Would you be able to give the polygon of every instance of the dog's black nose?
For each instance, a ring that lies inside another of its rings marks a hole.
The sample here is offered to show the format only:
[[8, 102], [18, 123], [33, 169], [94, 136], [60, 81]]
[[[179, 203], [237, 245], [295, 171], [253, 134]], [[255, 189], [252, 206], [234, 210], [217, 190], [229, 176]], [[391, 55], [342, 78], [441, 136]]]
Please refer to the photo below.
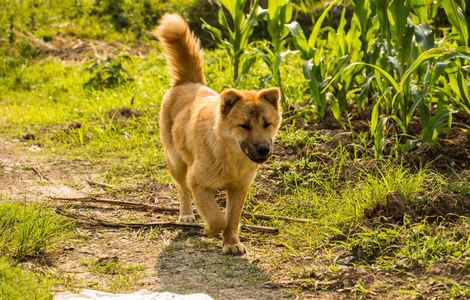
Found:
[[261, 157], [265, 157], [270, 153], [270, 149], [269, 145], [263, 144], [260, 144], [256, 145], [256, 150], [259, 156]]

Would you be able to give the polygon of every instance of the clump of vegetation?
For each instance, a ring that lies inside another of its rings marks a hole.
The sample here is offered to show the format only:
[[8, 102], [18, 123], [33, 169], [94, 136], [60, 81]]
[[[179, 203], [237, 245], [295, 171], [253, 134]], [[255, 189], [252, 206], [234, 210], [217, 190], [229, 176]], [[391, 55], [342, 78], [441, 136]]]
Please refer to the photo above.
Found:
[[94, 60], [87, 69], [91, 74], [91, 78], [84, 83], [85, 88], [99, 89], [108, 88], [112, 88], [126, 83], [134, 80], [125, 66], [125, 62], [132, 62], [131, 58], [127, 55], [122, 55], [117, 57], [108, 57], [105, 61]]
[[137, 265], [133, 265], [125, 266], [120, 263], [116, 257], [104, 257], [106, 258], [95, 259], [97, 260], [84, 261], [83, 264], [87, 266], [92, 272], [101, 274], [114, 275], [123, 275], [128, 274], [139, 271], [142, 271], [142, 266]]
[[84, 261], [81, 263], [88, 268], [90, 272], [106, 277], [109, 282], [110, 289], [117, 291], [122, 291], [122, 289], [127, 289], [132, 286], [137, 279], [144, 277], [145, 268], [143, 265], [133, 264], [124, 264], [120, 262], [117, 257], [106, 257], [102, 258]]
[[48, 274], [37, 273], [24, 269], [16, 264], [32, 257], [38, 257], [54, 250], [58, 242], [63, 241], [66, 237], [70, 237], [71, 231], [74, 227], [74, 223], [48, 210], [37, 205], [27, 205], [11, 202], [0, 202], [0, 298], [5, 300], [14, 299], [51, 299], [51, 288], [55, 282]]
[[46, 253], [54, 248], [54, 244], [66, 237], [73, 225], [73, 223], [58, 215], [48, 210], [35, 205], [28, 206], [11, 202], [2, 202], [0, 205], [0, 233], [1, 237], [0, 246], [0, 253], [4, 256], [10, 257], [20, 261], [28, 257], [35, 256]]

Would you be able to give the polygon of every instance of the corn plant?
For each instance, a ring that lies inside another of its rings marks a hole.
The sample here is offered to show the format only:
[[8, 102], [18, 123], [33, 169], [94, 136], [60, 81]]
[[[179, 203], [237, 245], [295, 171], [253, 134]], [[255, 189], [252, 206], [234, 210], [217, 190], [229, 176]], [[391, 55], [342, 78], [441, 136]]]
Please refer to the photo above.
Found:
[[[268, 45], [265, 44], [258, 48], [258, 52], [261, 56], [263, 60], [269, 68], [273, 77], [274, 81], [281, 89], [283, 91], [282, 86], [280, 70], [281, 63], [286, 55], [294, 52], [285, 50], [286, 39], [288, 35], [289, 31], [285, 26], [292, 18], [293, 6], [288, 0], [274, 0], [268, 2], [267, 12], [265, 9], [265, 16], [267, 23], [267, 30], [271, 39], [271, 43]], [[287, 109], [285, 97], [281, 97], [283, 109]]]
[[[223, 35], [221, 30], [214, 26], [209, 25], [206, 21], [202, 20], [203, 24], [203, 29], [207, 30], [220, 47], [225, 51], [230, 58], [233, 70], [233, 82], [235, 85], [239, 82], [240, 72], [243, 74], [247, 73], [257, 57], [253, 56], [245, 60], [241, 66], [242, 55], [246, 53], [249, 47], [250, 39], [253, 33], [254, 28], [258, 23], [258, 19], [263, 17], [264, 11], [258, 8], [258, 0], [249, 2], [250, 13], [245, 15], [244, 11], [247, 4], [247, 0], [221, 0], [218, 4], [220, 7], [218, 14], [218, 22], [227, 34]], [[231, 26], [224, 13], [223, 8], [226, 9], [231, 19]]]
[[308, 80], [308, 84], [310, 89], [312, 104], [317, 107], [318, 115], [318, 119], [323, 118], [326, 110], [326, 104], [327, 104], [325, 92], [320, 92], [325, 84], [325, 79], [322, 75], [322, 73], [320, 61], [321, 55], [317, 46], [317, 39], [319, 35], [322, 24], [328, 13], [336, 2], [334, 0], [324, 11], [315, 23], [308, 40], [307, 40], [303, 31], [298, 22], [294, 21], [285, 25], [290, 31], [295, 48], [298, 50], [303, 61], [302, 66], [304, 77]]
[[352, 0], [351, 3], [354, 8], [354, 17], [359, 25], [361, 34], [360, 37], [361, 45], [361, 49], [363, 53], [367, 53], [369, 47], [369, 43], [373, 41], [373, 32], [369, 29], [375, 25], [372, 18], [371, 19], [372, 13], [372, 7], [370, 4], [370, 0]]
[[[346, 10], [344, 8], [341, 15], [340, 21], [336, 30], [329, 29], [327, 39], [327, 45], [336, 45], [327, 52], [328, 59], [323, 59], [323, 68], [325, 84], [339, 71], [347, 65], [351, 61], [358, 61], [367, 59], [368, 55], [362, 51], [364, 43], [360, 39], [362, 30], [358, 18], [354, 15], [347, 30]], [[343, 125], [342, 117], [342, 113], [347, 111], [347, 99], [351, 97], [358, 90], [353, 88], [355, 73], [351, 72], [341, 77], [338, 84], [334, 88], [329, 90], [332, 95], [329, 100], [330, 108], [333, 115], [338, 122]], [[356, 101], [359, 107], [363, 108], [367, 99], [364, 94], [357, 97]], [[366, 42], [366, 50], [368, 46]]]
[[[375, 155], [380, 156], [386, 134], [390, 129], [390, 120], [396, 124], [404, 135], [408, 132], [408, 127], [417, 109], [420, 109], [422, 130], [421, 141], [426, 142], [435, 140], [444, 127], [451, 125], [451, 112], [448, 105], [454, 101], [459, 105], [468, 107], [468, 86], [465, 90], [465, 80], [461, 77], [457, 77], [455, 84], [451, 85], [451, 91], [436, 86], [438, 80], [444, 71], [449, 72], [449, 79], [457, 73], [463, 71], [458, 67], [456, 62], [461, 59], [470, 61], [470, 51], [468, 47], [460, 47], [455, 49], [435, 48], [423, 52], [403, 74], [400, 80], [396, 80], [391, 73], [378, 66], [362, 62], [356, 62], [351, 64], [333, 78], [322, 92], [328, 89], [330, 84], [332, 84], [345, 73], [358, 66], [364, 66], [374, 69], [393, 87], [386, 92], [392, 95], [389, 97], [381, 96], [374, 105], [370, 122], [370, 130], [374, 140]], [[409, 83], [415, 73], [422, 67], [427, 65], [428, 71], [421, 84], [415, 81], [415, 88], [411, 88]], [[384, 106], [398, 108], [392, 112], [381, 115]], [[398, 103], [409, 96], [414, 102], [409, 103]], [[430, 101], [426, 104], [426, 98], [431, 99], [435, 95], [437, 102]], [[434, 116], [429, 112], [435, 107]], [[386, 103], [388, 99], [391, 103]]]

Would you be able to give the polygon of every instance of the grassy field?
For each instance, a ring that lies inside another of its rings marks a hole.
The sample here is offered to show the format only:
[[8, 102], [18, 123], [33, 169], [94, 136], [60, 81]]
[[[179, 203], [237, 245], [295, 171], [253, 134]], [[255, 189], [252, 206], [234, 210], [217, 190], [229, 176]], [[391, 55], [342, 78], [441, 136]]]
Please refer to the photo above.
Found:
[[[184, 293], [205, 292], [217, 299], [236, 299], [258, 295], [260, 299], [299, 298], [380, 298], [469, 298], [470, 213], [469, 114], [455, 113], [453, 126], [431, 143], [406, 152], [398, 140], [389, 139], [384, 147], [392, 150], [391, 155], [377, 156], [368, 117], [353, 109], [344, 124], [338, 123], [330, 112], [319, 122], [305, 104], [310, 95], [309, 82], [303, 76], [301, 59], [293, 55], [286, 56], [281, 68], [284, 95], [292, 110], [286, 110], [273, 157], [262, 166], [247, 201], [243, 223], [278, 227], [278, 235], [242, 232], [241, 239], [248, 247], [248, 254], [242, 258], [222, 256], [220, 240], [208, 238], [193, 230], [155, 228], [150, 230], [114, 229], [77, 225], [54, 213], [56, 206], [71, 213], [121, 222], [167, 220], [176, 220], [176, 215], [129, 210], [124, 207], [53, 201], [50, 196], [76, 198], [91, 196], [147, 204], [175, 206], [176, 190], [167, 171], [159, 137], [158, 114], [160, 102], [169, 85], [169, 73], [158, 43], [145, 37], [145, 22], [132, 25], [129, 30], [121, 31], [102, 15], [90, 13], [90, 2], [75, 1], [68, 14], [60, 4], [48, 9], [25, 0], [23, 4], [3, 3], [0, 32], [7, 33], [0, 60], [0, 261], [0, 299], [38, 298], [47, 300], [54, 292], [89, 288], [120, 292], [140, 289], [167, 290]], [[233, 84], [230, 61], [223, 50], [205, 50], [205, 70], [209, 86], [218, 92]], [[266, 65], [259, 58], [237, 84], [245, 89], [257, 89], [275, 84]], [[22, 5], [33, 5], [35, 23], [17, 13]], [[273, 220], [259, 220], [254, 214], [274, 215]], [[300, 221], [287, 221], [279, 217], [304, 219]], [[135, 9], [127, 2], [127, 13]]]

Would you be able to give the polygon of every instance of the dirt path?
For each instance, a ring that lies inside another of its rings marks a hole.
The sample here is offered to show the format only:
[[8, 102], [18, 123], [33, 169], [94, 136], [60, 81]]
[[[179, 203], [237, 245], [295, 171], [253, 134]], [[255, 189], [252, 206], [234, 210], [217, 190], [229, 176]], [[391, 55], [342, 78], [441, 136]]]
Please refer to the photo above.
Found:
[[[255, 249], [243, 257], [222, 256], [220, 240], [203, 237], [200, 232], [188, 230], [160, 229], [141, 231], [122, 229], [89, 228], [77, 227], [77, 237], [65, 242], [56, 253], [26, 263], [27, 267], [52, 273], [60, 280], [56, 291], [75, 290], [86, 288], [124, 292], [141, 289], [171, 291], [185, 294], [199, 292], [206, 293], [217, 299], [274, 299], [289, 298], [287, 294], [273, 284], [272, 279], [262, 267], [260, 257], [271, 255]], [[91, 178], [100, 178], [101, 167], [80, 161], [72, 161], [43, 154], [43, 150], [36, 146], [27, 146], [21, 141], [9, 141], [0, 139], [0, 199], [33, 202], [52, 201], [47, 197], [80, 197], [90, 194], [104, 192], [102, 188], [90, 186], [86, 179]], [[151, 221], [175, 218], [176, 217], [124, 210], [109, 206], [78, 208], [79, 211], [111, 219]], [[157, 198], [160, 204], [174, 205], [174, 199], [168, 196], [170, 186], [166, 185], [151, 198], [149, 194], [140, 199], [152, 199]], [[241, 236], [244, 242], [250, 245], [252, 238], [248, 233]]]
[[81, 162], [65, 161], [46, 159], [42, 153], [44, 151], [39, 147], [35, 145], [28, 147], [16, 140], [10, 141], [0, 140], [0, 193], [6, 198], [31, 201], [44, 200], [49, 196], [77, 197], [88, 193], [92, 191], [83, 179], [92, 175], [86, 162]]

